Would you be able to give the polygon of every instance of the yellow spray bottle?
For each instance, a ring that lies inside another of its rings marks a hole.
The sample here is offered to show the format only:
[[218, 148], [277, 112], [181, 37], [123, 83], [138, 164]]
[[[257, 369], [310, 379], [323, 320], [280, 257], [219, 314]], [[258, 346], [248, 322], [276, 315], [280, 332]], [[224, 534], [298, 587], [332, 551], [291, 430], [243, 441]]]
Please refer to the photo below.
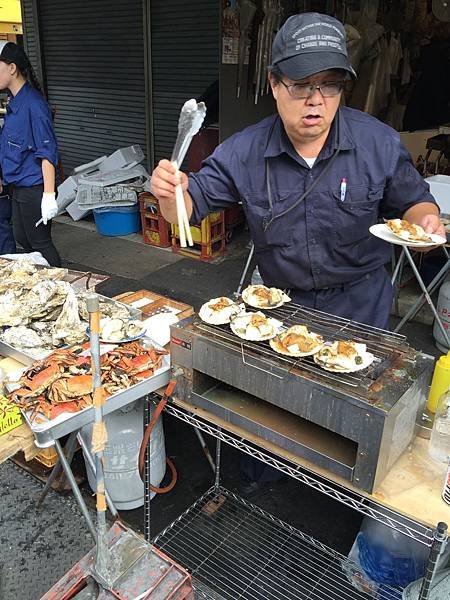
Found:
[[436, 412], [438, 401], [442, 394], [448, 390], [450, 386], [450, 351], [445, 355], [441, 356], [436, 363], [431, 385], [426, 408], [432, 413]]

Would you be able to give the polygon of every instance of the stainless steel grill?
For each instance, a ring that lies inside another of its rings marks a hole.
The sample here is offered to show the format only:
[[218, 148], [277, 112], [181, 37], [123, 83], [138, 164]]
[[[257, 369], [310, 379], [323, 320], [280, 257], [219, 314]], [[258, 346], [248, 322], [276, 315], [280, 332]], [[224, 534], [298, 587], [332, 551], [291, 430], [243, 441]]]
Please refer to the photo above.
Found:
[[[267, 342], [250, 342], [242, 340], [232, 333], [228, 325], [217, 326], [206, 324], [198, 318], [191, 324], [194, 328], [227, 347], [241, 353], [243, 363], [251, 363], [252, 358], [262, 359], [266, 363], [268, 372], [273, 367], [278, 367], [289, 373], [309, 373], [328, 381], [332, 385], [340, 384], [354, 388], [358, 388], [362, 397], [367, 397], [367, 391], [383, 372], [395, 365], [399, 359], [415, 361], [416, 352], [407, 343], [405, 336], [357, 323], [319, 311], [294, 304], [289, 304], [277, 309], [265, 311], [267, 315], [282, 321], [286, 328], [299, 324], [305, 324], [309, 330], [320, 334], [326, 341], [351, 340], [366, 344], [368, 351], [375, 355], [375, 360], [366, 370], [350, 374], [331, 373], [320, 368], [311, 357], [291, 358], [275, 353]], [[259, 364], [255, 368], [264, 368], [263, 364]]]
[[[156, 538], [154, 544], [193, 574], [194, 580], [200, 583], [196, 591], [200, 598], [223, 598], [229, 600], [325, 600], [366, 600], [372, 596], [360, 592], [350, 583], [346, 573], [357, 580], [359, 572], [358, 568], [341, 555], [318, 541], [222, 488], [212, 488]], [[378, 600], [399, 600], [402, 593], [392, 588], [386, 587], [377, 593]], [[211, 591], [201, 591], [206, 585]]]
[[433, 358], [414, 350], [401, 335], [388, 332], [297, 305], [290, 304], [268, 312], [287, 326], [304, 323], [312, 331], [320, 334], [328, 341], [344, 339], [365, 343], [376, 359], [367, 369], [350, 374], [328, 372], [314, 363], [312, 357], [290, 358], [276, 353], [267, 342], [247, 342], [234, 335], [228, 326], [211, 326], [194, 316], [171, 327], [171, 357], [177, 379], [177, 393], [181, 398], [295, 454], [303, 457], [351, 481], [360, 488], [371, 493], [409, 443], [412, 436], [418, 407], [424, 402], [434, 362]]

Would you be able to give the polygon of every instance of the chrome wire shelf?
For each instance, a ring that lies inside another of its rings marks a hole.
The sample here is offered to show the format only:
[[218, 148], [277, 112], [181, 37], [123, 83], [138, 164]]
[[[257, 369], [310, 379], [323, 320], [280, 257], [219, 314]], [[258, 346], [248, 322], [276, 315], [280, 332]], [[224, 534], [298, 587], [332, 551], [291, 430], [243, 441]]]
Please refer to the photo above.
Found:
[[313, 474], [305, 468], [299, 466], [284, 459], [274, 456], [263, 450], [250, 444], [246, 439], [224, 431], [219, 427], [173, 404], [167, 404], [164, 410], [169, 414], [229, 445], [257, 459], [287, 475], [299, 481], [358, 512], [375, 520], [427, 546], [431, 546], [433, 539], [433, 529], [400, 515], [395, 512], [383, 507], [379, 507], [376, 503], [335, 483], [330, 483], [325, 479]]
[[[153, 540], [156, 546], [192, 573], [194, 580], [198, 582], [196, 590], [198, 597], [231, 600], [365, 600], [376, 596], [360, 592], [352, 585], [347, 575], [357, 580], [361, 572], [343, 556], [321, 543], [223, 488], [214, 486]], [[401, 600], [401, 591], [387, 587], [377, 590], [376, 600]]]

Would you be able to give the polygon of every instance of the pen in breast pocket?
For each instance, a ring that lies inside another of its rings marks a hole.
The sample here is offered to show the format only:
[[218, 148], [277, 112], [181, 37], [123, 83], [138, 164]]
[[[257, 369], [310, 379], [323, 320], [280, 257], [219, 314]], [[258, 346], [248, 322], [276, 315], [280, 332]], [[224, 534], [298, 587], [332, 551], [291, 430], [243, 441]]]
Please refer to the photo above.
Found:
[[346, 196], [347, 182], [345, 177], [343, 178], [342, 178], [340, 186], [340, 199], [342, 202], [344, 201]]

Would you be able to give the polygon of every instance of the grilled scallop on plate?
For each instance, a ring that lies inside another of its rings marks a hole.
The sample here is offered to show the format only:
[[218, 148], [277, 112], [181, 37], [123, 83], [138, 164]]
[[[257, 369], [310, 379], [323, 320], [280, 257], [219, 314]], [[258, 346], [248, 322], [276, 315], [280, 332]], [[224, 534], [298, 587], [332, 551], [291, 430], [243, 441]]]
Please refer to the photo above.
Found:
[[318, 334], [309, 331], [305, 325], [294, 325], [269, 341], [271, 348], [281, 354], [292, 357], [302, 357], [312, 355], [320, 351], [324, 344], [323, 338]]
[[374, 360], [374, 355], [367, 351], [367, 345], [347, 340], [343, 340], [325, 344], [314, 357], [314, 362], [327, 371], [339, 373], [350, 373], [362, 370], [368, 367]]
[[261, 312], [242, 312], [231, 319], [230, 326], [234, 334], [243, 339], [250, 341], [261, 341], [268, 340], [276, 336], [282, 328], [282, 322], [268, 317]]
[[249, 285], [242, 293], [242, 298], [245, 303], [255, 308], [266, 309], [276, 309], [292, 299], [283, 292], [283, 291], [277, 288], [269, 288], [263, 285]]
[[420, 225], [409, 223], [408, 221], [400, 219], [391, 219], [386, 222], [386, 225], [394, 235], [404, 240], [415, 242], [424, 242], [429, 243], [434, 241], [432, 237], [424, 231], [424, 230]]
[[243, 310], [243, 305], [238, 305], [229, 298], [225, 297], [218, 297], [210, 300], [201, 306], [199, 313], [200, 318], [205, 322], [209, 324], [216, 325], [228, 324], [231, 318]]

